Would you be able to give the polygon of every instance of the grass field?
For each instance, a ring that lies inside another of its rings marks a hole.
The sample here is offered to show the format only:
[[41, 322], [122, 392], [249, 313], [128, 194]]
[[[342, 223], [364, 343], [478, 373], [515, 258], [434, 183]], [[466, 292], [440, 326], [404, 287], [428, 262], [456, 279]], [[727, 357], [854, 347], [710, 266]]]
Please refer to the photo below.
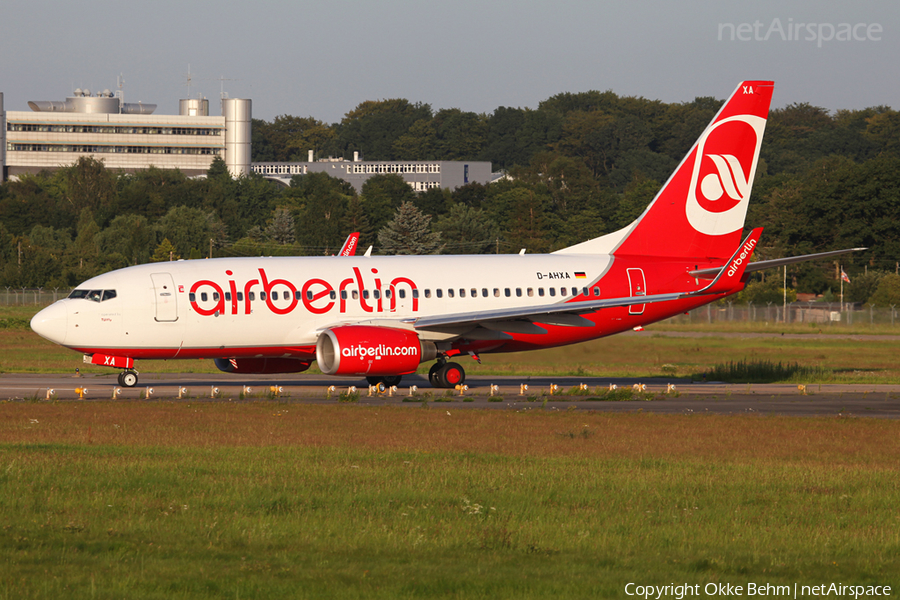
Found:
[[624, 584], [710, 583], [815, 585], [834, 582], [900, 586], [900, 436], [895, 422], [861, 419], [809, 419], [446, 410], [445, 406], [431, 408], [207, 403], [2, 403], [0, 409], [0, 598], [560, 598], [625, 597]]
[[[867, 419], [797, 419], [774, 417], [455, 410], [452, 405], [424, 404], [420, 407], [318, 406], [272, 402], [0, 402], [0, 600], [24, 598], [560, 598], [625, 597], [624, 584], [769, 584], [777, 585], [864, 584], [900, 586], [900, 430], [894, 421]], [[824, 369], [826, 381], [900, 382], [894, 340], [826, 340], [800, 325], [805, 339], [672, 338], [653, 332], [685, 327], [666, 323], [644, 331], [541, 352], [484, 356], [485, 365], [465, 361], [468, 373], [631, 376], [699, 374], [728, 361], [785, 361]], [[34, 309], [0, 311], [0, 372], [105, 372], [82, 364], [78, 354], [46, 342], [24, 327]], [[141, 372], [216, 372], [211, 361], [141, 362]], [[716, 324], [718, 330], [741, 331], [735, 324]]]

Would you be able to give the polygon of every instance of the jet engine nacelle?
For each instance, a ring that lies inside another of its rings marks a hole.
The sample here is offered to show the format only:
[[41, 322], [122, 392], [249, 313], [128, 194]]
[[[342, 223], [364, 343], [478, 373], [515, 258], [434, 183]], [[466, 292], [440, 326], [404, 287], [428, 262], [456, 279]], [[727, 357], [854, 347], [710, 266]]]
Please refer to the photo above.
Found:
[[401, 329], [356, 325], [349, 325], [327, 329], [319, 335], [316, 346], [317, 363], [320, 370], [327, 375], [354, 375], [377, 376], [400, 375], [414, 373], [420, 363], [434, 359], [437, 353], [434, 343], [421, 341], [415, 332]]
[[218, 358], [214, 361], [217, 368], [223, 372], [241, 374], [262, 374], [295, 373], [307, 370], [310, 365], [310, 361], [292, 358], [278, 357], [274, 358]]

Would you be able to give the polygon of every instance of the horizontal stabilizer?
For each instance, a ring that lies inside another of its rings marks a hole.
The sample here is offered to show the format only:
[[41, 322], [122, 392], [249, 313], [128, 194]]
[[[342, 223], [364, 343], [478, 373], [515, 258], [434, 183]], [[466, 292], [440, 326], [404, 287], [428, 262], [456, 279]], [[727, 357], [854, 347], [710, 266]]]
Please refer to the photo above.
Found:
[[[827, 252], [805, 255], [760, 261], [754, 262], [749, 264], [746, 269], [747, 273], [798, 263], [827, 258], [853, 252], [866, 250], [868, 248], [854, 248]], [[722, 267], [715, 267], [690, 271], [689, 275], [696, 278], [705, 279], [713, 279], [722, 271]]]

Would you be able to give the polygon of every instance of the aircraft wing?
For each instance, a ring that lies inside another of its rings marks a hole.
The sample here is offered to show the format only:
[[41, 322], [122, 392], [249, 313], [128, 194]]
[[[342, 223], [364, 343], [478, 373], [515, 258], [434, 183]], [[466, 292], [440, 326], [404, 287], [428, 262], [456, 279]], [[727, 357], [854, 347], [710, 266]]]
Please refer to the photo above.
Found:
[[579, 316], [584, 313], [594, 312], [599, 309], [676, 300], [685, 296], [681, 293], [663, 294], [605, 299], [538, 306], [532, 306], [482, 311], [438, 315], [407, 320], [416, 329], [435, 329], [451, 325], [475, 325], [493, 322], [524, 320], [541, 323], [580, 326], [593, 326], [592, 322]]
[[[760, 261], [754, 262], [749, 264], [746, 270], [747, 273], [803, 262], [832, 257], [851, 252], [866, 250], [868, 248], [854, 248], [827, 252], [805, 255]], [[722, 271], [722, 267], [693, 270], [688, 273], [693, 277], [704, 279], [711, 279], [715, 277]]]

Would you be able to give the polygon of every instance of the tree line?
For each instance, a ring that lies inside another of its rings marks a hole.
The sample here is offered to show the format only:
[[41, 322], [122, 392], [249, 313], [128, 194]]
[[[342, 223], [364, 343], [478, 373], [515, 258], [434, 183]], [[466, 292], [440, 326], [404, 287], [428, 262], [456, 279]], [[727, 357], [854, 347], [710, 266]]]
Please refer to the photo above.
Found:
[[[640, 214], [723, 103], [708, 97], [685, 103], [669, 103], [594, 91], [560, 94], [541, 102], [536, 109], [500, 107], [490, 114], [479, 114], [398, 99], [362, 102], [338, 123], [327, 124], [311, 117], [279, 116], [271, 121], [253, 120], [252, 161], [305, 161], [310, 149], [319, 157], [350, 157], [357, 151], [366, 160], [485, 160], [507, 175], [497, 183], [415, 193], [398, 175], [374, 175], [358, 193], [347, 183], [320, 173], [294, 177], [287, 189], [255, 175], [232, 179], [219, 159], [204, 179], [191, 179], [176, 171], [150, 168], [132, 175], [110, 171], [99, 161], [87, 157], [52, 173], [40, 173], [0, 185], [0, 286], [70, 286], [107, 270], [155, 260], [216, 256], [335, 254], [350, 231], [361, 231], [361, 248], [373, 245], [376, 253], [423, 253], [546, 252], [616, 230]], [[856, 294], [875, 293], [878, 280], [897, 271], [900, 258], [900, 113], [884, 106], [833, 112], [806, 103], [771, 110], [747, 222], [765, 228], [757, 259], [861, 246], [869, 250], [842, 258]], [[799, 292], [837, 293], [839, 270], [831, 263], [789, 266], [789, 286]], [[768, 276], [753, 288], [780, 287], [781, 277]]]

